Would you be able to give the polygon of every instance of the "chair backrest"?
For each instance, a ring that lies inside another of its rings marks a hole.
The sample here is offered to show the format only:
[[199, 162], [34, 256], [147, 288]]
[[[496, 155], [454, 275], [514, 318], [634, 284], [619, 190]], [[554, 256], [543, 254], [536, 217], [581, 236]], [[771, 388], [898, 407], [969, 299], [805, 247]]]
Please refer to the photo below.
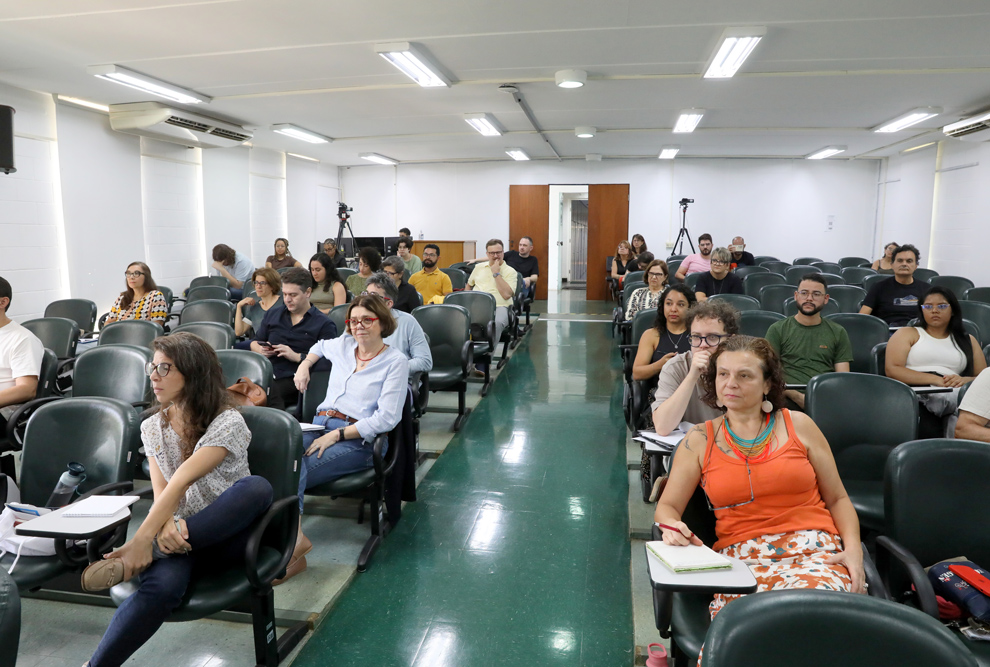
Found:
[[740, 312], [739, 325], [739, 333], [745, 335], [761, 338], [765, 338], [767, 332], [771, 325], [780, 320], [785, 319], [785, 316], [778, 312], [762, 310], [746, 310]]
[[697, 285], [700, 280], [705, 274], [710, 272], [697, 272], [687, 275], [685, 278], [684, 283], [693, 290], [696, 290]]
[[990, 344], [988, 344], [984, 346], [983, 351], [984, 355], [987, 360], [988, 365], [990, 365]]
[[784, 276], [785, 270], [791, 266], [789, 263], [778, 260], [767, 260], [762, 262], [758, 262], [758, 265], [763, 266], [770, 270], [770, 271]]
[[624, 308], [628, 303], [629, 299], [634, 291], [648, 286], [643, 281], [630, 281], [628, 280], [624, 282], [619, 304]]
[[302, 409], [300, 415], [300, 421], [304, 423], [311, 423], [316, 415], [318, 406], [326, 397], [329, 380], [331, 371], [313, 371], [310, 375], [310, 380], [306, 390], [303, 394], [302, 399]]
[[206, 299], [187, 303], [180, 313], [178, 322], [182, 325], [195, 322], [215, 322], [227, 324], [232, 326], [236, 306], [227, 300], [219, 299]]
[[186, 297], [188, 302], [192, 302], [207, 299], [213, 299], [230, 300], [230, 292], [228, 288], [215, 285], [203, 285], [189, 289]]
[[843, 269], [853, 267], [858, 267], [869, 266], [873, 263], [869, 259], [861, 257], [849, 256], [838, 259], [838, 263]]
[[635, 314], [632, 321], [630, 341], [634, 344], [638, 344], [640, 339], [645, 332], [652, 327], [656, 319], [657, 313], [657, 309], [653, 308], [640, 311]]
[[809, 264], [799, 265], [796, 264], [789, 267], [785, 270], [784, 275], [788, 283], [798, 285], [803, 276], [809, 273], [822, 273], [821, 269], [818, 268]]
[[274, 378], [272, 363], [266, 356], [250, 350], [232, 349], [218, 349], [217, 354], [223, 371], [225, 385], [229, 386], [235, 383], [242, 377], [246, 377], [263, 388], [268, 395]]
[[760, 301], [753, 297], [741, 294], [718, 294], [710, 296], [708, 300], [722, 300], [731, 304], [737, 311], [756, 310], [761, 310]]
[[914, 279], [917, 280], [928, 282], [934, 277], [939, 276], [938, 272], [932, 269], [924, 268], [917, 268], [913, 275]]
[[119, 344], [115, 345], [98, 346], [86, 351], [77, 358], [74, 371], [72, 393], [74, 397], [96, 397], [115, 398], [130, 404], [148, 400], [151, 395], [150, 379], [145, 370], [145, 366], [153, 357], [152, 351], [146, 347]]
[[928, 281], [932, 286], [937, 285], [945, 287], [954, 293], [958, 300], [964, 299], [965, 292], [975, 286], [972, 280], [961, 276], [953, 276], [937, 275], [930, 278]]
[[495, 319], [496, 302], [494, 296], [486, 292], [474, 290], [448, 294], [444, 299], [444, 303], [462, 306], [469, 312], [472, 324], [486, 326]]
[[44, 506], [69, 462], [78, 462], [86, 467], [86, 479], [80, 484], [79, 492], [83, 493], [102, 485], [130, 479], [129, 451], [131, 446], [139, 437], [138, 414], [132, 406], [116, 399], [95, 397], [79, 397], [60, 400], [40, 406], [29, 419], [24, 436], [21, 476], [19, 482], [22, 502]]
[[17, 584], [4, 568], [0, 568], [0, 667], [14, 667], [17, 659], [21, 621], [21, 604]]
[[173, 330], [173, 333], [184, 331], [194, 334], [205, 340], [214, 350], [231, 349], [236, 339], [235, 333], [231, 325], [214, 322], [204, 321], [206, 322], [194, 322], [180, 325]]
[[62, 317], [50, 317], [46, 317], [26, 321], [21, 325], [39, 339], [44, 347], [53, 351], [60, 360], [75, 357], [77, 344], [80, 336], [80, 329], [75, 320]]
[[623, 284], [634, 282], [646, 282], [645, 277], [645, 271], [641, 270], [634, 271], [630, 271], [626, 273], [624, 279]]
[[685, 254], [672, 254], [670, 255], [669, 255], [666, 261], [669, 264], [670, 261], [682, 260], [686, 258], [688, 256]]
[[764, 256], [755, 256], [754, 260], [757, 265], [761, 265], [766, 262], [773, 262], [780, 261], [778, 257], [770, 256], [762, 255]]
[[[868, 293], [873, 285], [884, 280], [891, 278], [893, 276], [882, 274], [876, 274], [872, 275], [867, 275], [862, 278], [862, 286]], [[856, 284], [848, 280], [849, 284]], [[844, 271], [850, 271], [848, 269]]]
[[[798, 307], [795, 299], [792, 297], [783, 302], [782, 309], [783, 314], [787, 317], [796, 315], [798, 311]], [[831, 299], [825, 304], [820, 312], [824, 316], [835, 314], [841, 312], [840, 307], [836, 300]]]
[[985, 506], [986, 480], [990, 478], [990, 448], [984, 443], [965, 440], [936, 438], [906, 442], [895, 448], [887, 460], [885, 480], [885, 534], [896, 540], [915, 555], [925, 568], [943, 559], [961, 555], [979, 564], [990, 562], [990, 531], [974, 529], [975, 526], [985, 525]]
[[863, 285], [865, 279], [869, 276], [879, 275], [872, 268], [852, 266], [843, 268], [840, 275], [846, 280], [847, 284], [856, 285]]
[[871, 352], [870, 369], [870, 373], [876, 375], [885, 376], [885, 357], [887, 342], [883, 342], [875, 345]]
[[173, 290], [169, 287], [161, 285], [157, 285], [157, 289], [162, 293], [166, 301], [167, 307], [170, 312], [174, 301], [174, 295]]
[[346, 332], [345, 326], [345, 322], [347, 311], [349, 304], [345, 303], [332, 308], [328, 314], [329, 319], [334, 323], [337, 329], [337, 335], [340, 336]]
[[209, 285], [218, 286], [227, 288], [229, 284], [227, 279], [223, 276], [200, 276], [193, 279], [190, 283], [188, 290], [191, 290], [197, 287]]
[[830, 286], [835, 285], [846, 285], [846, 280], [842, 276], [834, 273], [824, 273], [824, 272], [819, 275], [826, 281], [826, 284]]
[[980, 335], [976, 336], [981, 345], [990, 344], [990, 305], [977, 301], [964, 300], [959, 302], [962, 313], [964, 318], [972, 321], [979, 329]]
[[786, 300], [792, 298], [797, 286], [790, 284], [772, 284], [763, 286], [760, 290], [759, 300], [761, 305], [761, 309], [777, 312], [783, 314], [783, 305]]
[[775, 273], [758, 273], [760, 272], [747, 275], [743, 278], [743, 288], [746, 295], [759, 299], [761, 288], [767, 285], [778, 284], [786, 284], [786, 280], [782, 275]]
[[990, 287], [975, 287], [965, 290], [962, 299], [986, 303], [990, 303]]
[[467, 277], [464, 272], [459, 269], [449, 268], [439, 269], [450, 278], [453, 290], [462, 290], [466, 287]]
[[429, 304], [414, 309], [412, 313], [429, 339], [434, 371], [458, 369], [462, 368], [462, 351], [465, 343], [470, 341], [470, 333], [471, 315], [465, 306], [453, 303]]
[[817, 262], [812, 262], [811, 265], [821, 269], [822, 273], [835, 274], [841, 274], [842, 266], [836, 262], [830, 262], [821, 261]]
[[913, 390], [905, 384], [883, 376], [858, 373], [827, 373], [814, 377], [809, 381], [806, 393], [806, 411], [824, 434], [833, 452], [838, 470], [843, 479], [882, 481], [884, 467], [888, 453], [899, 444], [916, 438], [918, 425], [918, 400]]
[[39, 374], [39, 380], [35, 398], [46, 398], [54, 394], [59, 362], [58, 358], [52, 350], [45, 348]]
[[812, 265], [816, 263], [820, 263], [825, 261], [819, 258], [807, 256], [809, 257], [798, 257], [792, 261], [792, 265]]
[[147, 320], [125, 320], [112, 323], [101, 329], [99, 336], [98, 345], [121, 344], [141, 346], [150, 348], [152, 340], [165, 334], [161, 324]]
[[889, 336], [888, 324], [883, 320], [875, 316], [842, 311], [838, 313], [826, 315], [828, 319], [843, 327], [848, 334], [854, 358], [850, 365], [850, 371], [860, 373], [870, 373], [873, 359], [873, 349], [877, 344], [886, 342]]
[[57, 317], [67, 318], [74, 321], [82, 332], [92, 332], [95, 328], [97, 316], [97, 307], [94, 302], [86, 299], [65, 299], [52, 302], [45, 308], [44, 318]]
[[830, 299], [838, 302], [839, 312], [846, 313], [858, 313], [862, 303], [865, 298], [867, 293], [865, 289], [856, 285], [838, 284], [836, 285], [829, 285], [828, 290]]
[[346, 282], [347, 278], [357, 273], [356, 269], [345, 267], [336, 268], [342, 282]]
[[769, 269], [763, 266], [739, 266], [733, 270], [735, 275], [741, 279], [743, 279], [748, 275], [759, 273], [770, 273]]
[[978, 663], [963, 642], [937, 620], [914, 608], [879, 598], [813, 589], [774, 590], [743, 597], [721, 610], [709, 627], [705, 640], [701, 667], [725, 667], [741, 665], [758, 665], [762, 667], [783, 667], [794, 664], [794, 655], [814, 656], [813, 663], [819, 665], [841, 665], [845, 667], [900, 667], [904, 665], [951, 665], [959, 667], [976, 667]]
[[671, 281], [679, 268], [683, 261], [683, 258], [678, 258], [676, 259], [671, 259], [667, 260], [668, 274], [668, 281]]

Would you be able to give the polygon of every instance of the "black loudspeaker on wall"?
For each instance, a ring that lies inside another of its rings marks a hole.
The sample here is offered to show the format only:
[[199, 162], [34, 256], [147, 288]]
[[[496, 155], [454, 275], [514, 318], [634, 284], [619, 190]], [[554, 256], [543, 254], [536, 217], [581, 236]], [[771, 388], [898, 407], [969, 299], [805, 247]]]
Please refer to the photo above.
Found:
[[14, 164], [13, 131], [13, 117], [15, 110], [8, 106], [0, 105], [0, 170], [7, 175], [16, 171]]

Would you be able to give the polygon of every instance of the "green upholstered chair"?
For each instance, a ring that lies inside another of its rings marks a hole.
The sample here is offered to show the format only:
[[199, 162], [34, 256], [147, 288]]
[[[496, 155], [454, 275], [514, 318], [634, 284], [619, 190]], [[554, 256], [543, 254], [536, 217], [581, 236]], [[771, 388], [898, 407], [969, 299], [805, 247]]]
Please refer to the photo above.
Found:
[[174, 302], [175, 298], [173, 291], [170, 287], [165, 286], [161, 285], [157, 285], [157, 289], [162, 293], [166, 301], [167, 307], [170, 312], [172, 307]]
[[329, 381], [330, 371], [312, 371], [310, 374], [310, 380], [308, 385], [306, 391], [302, 393], [301, 402], [300, 421], [303, 423], [312, 423], [316, 415], [319, 404], [325, 399]]
[[450, 267], [452, 268], [445, 268], [439, 269], [451, 279], [452, 288], [456, 291], [460, 291], [465, 289], [467, 281], [467, 277], [463, 271]]
[[200, 276], [195, 278], [191, 281], [187, 291], [191, 290], [197, 287], [210, 285], [223, 287], [226, 288], [229, 286], [228, 280], [223, 276]]
[[816, 263], [821, 263], [825, 260], [815, 257], [800, 257], [792, 260], [792, 265], [799, 266], [805, 266], [812, 265]]
[[707, 272], [698, 272], [687, 275], [684, 282], [687, 286], [693, 290], [697, 291], [697, 285], [700, 280]]
[[[458, 395], [457, 417], [454, 422], [453, 431], [458, 431], [463, 420], [469, 412], [466, 406], [467, 375], [473, 367], [473, 346], [470, 333], [471, 315], [464, 306], [444, 303], [424, 305], [413, 310], [413, 315], [423, 329], [429, 341], [434, 366], [428, 373], [430, 391], [456, 391]], [[441, 411], [432, 407], [430, 411]]]
[[686, 258], [688, 256], [685, 254], [670, 254], [666, 260], [667, 263], [669, 264], [670, 261], [675, 260], [682, 260]]
[[618, 331], [620, 345], [631, 343], [629, 324], [625, 317], [626, 308], [633, 293], [637, 290], [648, 286], [643, 281], [626, 281], [617, 301], [617, 305], [613, 310], [613, 323], [612, 321], [613, 334]]
[[207, 299], [215, 299], [230, 300], [230, 291], [226, 286], [212, 285], [203, 285], [189, 289], [185, 300], [190, 303], [196, 301]]
[[[886, 514], [883, 535], [877, 539], [877, 565], [893, 600], [909, 601], [935, 620], [939, 619], [937, 602], [924, 568], [946, 559], [964, 555], [969, 560], [981, 565], [990, 562], [990, 532], [980, 528], [986, 524], [985, 507], [986, 481], [990, 476], [990, 447], [984, 442], [938, 438], [905, 442], [893, 450], [887, 460], [884, 487]], [[962, 639], [962, 643], [976, 656], [982, 665], [990, 664], [990, 644]], [[931, 664], [957, 664], [944, 659]]]
[[871, 351], [870, 372], [872, 374], [885, 376], [885, 355], [887, 342], [883, 342], [875, 345]]
[[853, 266], [843, 268], [841, 274], [848, 284], [853, 285], [863, 285], [863, 281], [867, 276], [878, 275], [876, 271], [867, 267]]
[[850, 371], [858, 373], [868, 373], [872, 372], [871, 366], [873, 358], [873, 350], [876, 345], [886, 342], [889, 337], [889, 329], [887, 323], [881, 319], [874, 316], [856, 313], [841, 312], [825, 316], [845, 329], [849, 337], [854, 359], [850, 364]]
[[828, 285], [828, 292], [831, 299], [836, 301], [839, 307], [839, 312], [844, 313], [858, 313], [862, 303], [866, 296], [867, 292], [861, 287], [856, 285], [842, 284]]
[[965, 294], [967, 290], [972, 289], [975, 285], [972, 280], [961, 276], [951, 276], [937, 275], [932, 277], [927, 281], [933, 286], [937, 285], [947, 288], [954, 293], [957, 298], [961, 300], [965, 298]]
[[[795, 299], [792, 297], [785, 300], [782, 306], [782, 310], [785, 317], [795, 316], [799, 310]], [[824, 316], [841, 312], [841, 309], [836, 300], [830, 299], [823, 307], [820, 312]]]
[[828, 274], [841, 274], [842, 267], [839, 263], [822, 261], [820, 262], [812, 262], [811, 265], [821, 269], [822, 272]]
[[976, 667], [978, 663], [951, 631], [919, 611], [869, 596], [810, 589], [772, 591], [748, 595], [734, 601], [719, 612], [708, 631], [701, 667], [736, 667], [740, 665], [758, 665], [762, 667], [788, 667], [796, 662], [815, 666], [872, 667], [901, 667], [905, 665], [952, 665], [960, 667]]
[[865, 266], [869, 267], [872, 263], [869, 259], [861, 257], [851, 256], [839, 258], [838, 263], [842, 268], [861, 267]]
[[963, 293], [962, 299], [990, 304], [990, 287], [975, 287], [967, 290]]
[[762, 310], [777, 312], [783, 314], [783, 305], [788, 299], [792, 299], [797, 287], [792, 284], [773, 284], [763, 286], [760, 290], [759, 300], [761, 305]]
[[95, 303], [86, 299], [64, 299], [51, 302], [46, 308], [44, 314], [44, 318], [61, 317], [73, 320], [84, 335], [94, 331], [97, 317], [97, 308]]
[[[131, 486], [131, 447], [139, 437], [138, 413], [127, 403], [110, 398], [86, 397], [59, 400], [41, 406], [27, 423], [21, 457], [22, 466], [19, 485], [22, 502], [43, 507], [69, 462], [78, 462], [85, 466], [87, 476], [78, 489], [81, 494], [129, 490]], [[19, 589], [26, 590], [37, 588], [54, 577], [67, 572], [79, 570], [120, 542], [124, 535], [123, 530], [105, 539], [93, 538], [86, 546], [66, 547], [64, 542], [56, 542], [57, 556], [22, 556], [12, 573]], [[0, 558], [0, 569], [9, 570], [16, 555], [8, 554]]]
[[736, 310], [741, 312], [749, 310], [761, 310], [761, 306], [759, 300], [750, 296], [742, 294], [717, 294], [709, 297], [709, 300], [719, 300], [724, 301], [732, 305]]
[[932, 269], [924, 268], [916, 268], [914, 275], [914, 279], [926, 282], [929, 282], [933, 277], [940, 276], [938, 272]]
[[765, 267], [774, 273], [777, 273], [783, 276], [787, 270], [791, 265], [790, 263], [778, 260], [766, 260], [768, 261], [758, 262], [758, 265]]
[[342, 282], [346, 282], [347, 278], [357, 273], [356, 269], [344, 267], [336, 268]]
[[632, 369], [640, 339], [645, 332], [653, 326], [657, 315], [657, 309], [648, 309], [637, 313], [630, 324], [630, 344], [620, 345], [620, 353], [622, 358], [625, 383], [623, 399], [623, 411], [627, 427], [633, 432], [645, 426], [642, 422], [648, 396], [650, 382], [641, 380], [632, 380]]
[[[54, 394], [59, 362], [54, 352], [46, 348], [43, 353], [35, 399], [47, 398]], [[7, 420], [6, 431], [0, 434], [0, 452], [21, 449], [23, 442], [23, 436], [27, 421], [27, 416], [21, 417], [17, 410]], [[0, 457], [0, 471], [14, 477], [13, 457]]]
[[827, 282], [825, 283], [829, 286], [845, 285], [846, 283], [845, 279], [840, 275], [835, 273], [831, 273], [823, 272], [820, 276]]
[[232, 327], [234, 319], [235, 305], [228, 300], [218, 299], [204, 299], [188, 303], [179, 313], [179, 324], [183, 325], [196, 322], [214, 322], [226, 324]]
[[975, 324], [979, 330], [979, 335], [975, 334], [981, 345], [990, 344], [990, 305], [977, 301], [964, 300], [959, 302], [960, 308], [963, 314], [964, 319], [969, 320]]
[[223, 371], [225, 386], [234, 385], [241, 377], [246, 377], [264, 389], [267, 396], [270, 391], [274, 378], [272, 362], [262, 354], [250, 350], [230, 349], [221, 349], [216, 352]]
[[739, 323], [739, 333], [745, 335], [761, 338], [765, 338], [768, 330], [774, 323], [786, 317], [779, 312], [760, 310], [746, 310], [740, 312]]
[[743, 279], [743, 288], [745, 294], [754, 298], [759, 299], [761, 289], [767, 285], [782, 284], [786, 284], [786, 279], [780, 274], [769, 272], [764, 273], [760, 272], [746, 275]]
[[674, 277], [681, 264], [683, 261], [683, 257], [681, 257], [676, 259], [672, 258], [666, 261], [668, 269], [668, 282], [673, 282], [676, 280]]
[[445, 296], [444, 304], [457, 305], [466, 309], [470, 315], [471, 322], [474, 362], [483, 364], [484, 382], [481, 389], [481, 396], [485, 396], [490, 388], [491, 380], [491, 363], [497, 343], [495, 339], [495, 314], [496, 304], [495, 297], [489, 293], [475, 290], [452, 293]]
[[196, 322], [185, 323], [175, 328], [172, 333], [185, 332], [194, 334], [204, 339], [214, 350], [231, 349], [236, 339], [233, 326], [213, 321], [194, 321]]
[[18, 652], [21, 621], [21, 607], [19, 593], [15, 582], [6, 570], [0, 569], [0, 667], [15, 667]]
[[739, 266], [733, 270], [734, 274], [741, 279], [744, 279], [747, 275], [751, 275], [757, 273], [770, 273], [768, 268], [761, 266], [756, 265], [752, 266]]
[[789, 284], [798, 285], [803, 277], [804, 276], [810, 273], [822, 273], [821, 269], [818, 268], [809, 264], [804, 264], [800, 265], [796, 264], [787, 268], [784, 273], [785, 278]]
[[635, 282], [646, 282], [645, 277], [645, 270], [636, 270], [634, 271], [630, 271], [625, 274], [623, 284]]
[[[892, 277], [891, 275], [877, 274], [870, 275], [867, 275], [862, 278], [862, 286], [868, 293], [872, 286], [877, 283]], [[853, 281], [849, 280], [849, 284], [854, 284]]]
[[755, 256], [754, 259], [756, 265], [761, 265], [766, 262], [776, 261], [780, 261], [778, 257], [770, 256], [763, 255], [765, 256]]
[[22, 323], [23, 327], [27, 329], [39, 339], [44, 347], [53, 351], [61, 362], [76, 356], [76, 350], [80, 334], [80, 329], [75, 320], [63, 317], [47, 317], [34, 319]]
[[882, 530], [884, 518], [883, 485], [884, 467], [889, 454], [897, 445], [916, 438], [918, 427], [918, 400], [913, 390], [905, 384], [883, 376], [859, 373], [825, 373], [809, 380], [806, 395], [806, 411], [825, 435], [833, 453], [838, 471], [863, 527], [874, 530]]
[[[194, 574], [181, 603], [168, 618], [168, 623], [198, 620], [248, 601], [251, 612], [257, 665], [275, 666], [287, 656], [308, 630], [305, 621], [293, 625], [277, 638], [272, 581], [283, 575], [294, 550], [299, 518], [298, 503], [298, 484], [302, 453], [302, 435], [298, 422], [283, 411], [260, 407], [246, 407], [240, 409], [252, 436], [247, 456], [251, 474], [265, 477], [273, 487], [273, 504], [257, 521], [247, 545], [244, 560], [228, 563], [227, 568]], [[118, 605], [137, 591], [137, 579], [117, 585], [110, 590], [111, 599]]]
[[337, 329], [337, 336], [343, 335], [346, 331], [345, 321], [349, 304], [345, 303], [332, 308], [328, 314], [328, 316], [335, 325]]
[[156, 338], [164, 335], [164, 330], [161, 324], [147, 320], [125, 320], [112, 323], [102, 328], [99, 334], [98, 346], [113, 344], [122, 344], [139, 346], [151, 348], [151, 342]]

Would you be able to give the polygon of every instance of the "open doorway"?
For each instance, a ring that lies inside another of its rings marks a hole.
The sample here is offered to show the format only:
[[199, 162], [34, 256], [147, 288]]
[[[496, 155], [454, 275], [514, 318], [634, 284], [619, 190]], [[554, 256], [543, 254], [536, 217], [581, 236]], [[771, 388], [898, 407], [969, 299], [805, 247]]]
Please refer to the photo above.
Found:
[[[588, 243], [588, 201], [586, 196], [576, 196], [569, 201], [570, 206], [565, 208], [562, 218], [564, 243], [562, 247], [562, 266], [561, 289], [585, 291], [587, 285]], [[569, 207], [569, 216], [566, 212]]]

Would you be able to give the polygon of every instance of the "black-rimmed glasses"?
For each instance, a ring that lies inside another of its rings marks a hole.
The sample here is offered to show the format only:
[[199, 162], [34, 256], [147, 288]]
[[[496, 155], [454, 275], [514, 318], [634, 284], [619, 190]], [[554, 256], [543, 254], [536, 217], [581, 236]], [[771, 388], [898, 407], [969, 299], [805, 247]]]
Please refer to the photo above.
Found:
[[690, 345], [693, 347], [700, 347], [704, 341], [706, 343], [713, 348], [718, 345], [722, 340], [728, 338], [728, 335], [720, 334], [710, 334], [706, 336], [695, 334], [691, 334], [689, 337]]
[[153, 362], [148, 362], [145, 366], [145, 372], [150, 377], [156, 370], [160, 377], [164, 377], [167, 376], [173, 365], [169, 363], [164, 362], [157, 364]]
[[134, 278], [141, 277], [145, 275], [143, 272], [133, 271], [131, 272], [125, 272], [125, 277], [130, 278]]

